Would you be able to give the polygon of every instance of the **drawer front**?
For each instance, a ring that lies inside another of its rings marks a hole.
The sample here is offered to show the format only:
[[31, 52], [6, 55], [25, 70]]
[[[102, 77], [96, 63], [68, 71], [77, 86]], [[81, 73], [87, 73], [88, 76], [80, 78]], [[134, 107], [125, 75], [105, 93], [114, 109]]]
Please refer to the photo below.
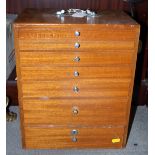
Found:
[[29, 99], [24, 99], [22, 100], [24, 116], [24, 123], [27, 124], [43, 124], [62, 125], [81, 125], [85, 126], [92, 125], [92, 126], [97, 125], [125, 125], [126, 115], [127, 101], [129, 100], [126, 98], [117, 98], [91, 99], [91, 100], [87, 98], [88, 99], [58, 99], [50, 100], [52, 99], [47, 100]]
[[33, 97], [46, 98], [69, 97], [112, 97], [123, 96], [127, 97], [128, 96], [128, 92], [130, 85], [130, 79], [85, 79], [81, 80], [77, 80], [61, 81], [49, 81], [43, 82], [39, 81], [33, 82], [25, 82], [20, 85], [22, 85], [22, 89], [23, 97]]
[[95, 147], [97, 148], [104, 147], [108, 148], [111, 147], [115, 148], [119, 148], [122, 146], [123, 140], [124, 129], [123, 127], [113, 128], [67, 128], [47, 128], [43, 127], [39, 128], [35, 127], [25, 127], [25, 142], [26, 148], [75, 148], [91, 148]]
[[[41, 26], [38, 28], [31, 27], [27, 28], [19, 28], [19, 31], [18, 36], [20, 40], [43, 41], [58, 41], [60, 42], [65, 40], [65, 41], [69, 42], [73, 40], [87, 41], [91, 41], [110, 40], [135, 40], [135, 38], [136, 30], [134, 30], [131, 28], [127, 30], [128, 29], [116, 28], [117, 27], [114, 28], [106, 27], [102, 25], [93, 26], [91, 25], [83, 25], [81, 28], [81, 25], [71, 26], [72, 25], [62, 26], [54, 26], [54, 24], [51, 28], [47, 27], [41, 27]], [[75, 36], [75, 32], [79, 32], [76, 34]]]
[[[128, 100], [128, 98], [106, 98], [88, 99], [53, 99], [55, 100], [49, 99], [31, 99], [27, 98], [29, 99], [22, 99], [23, 110], [30, 111], [30, 110], [37, 111], [51, 111], [51, 115], [53, 111], [54, 112], [55, 112], [53, 116], [55, 115], [58, 116], [62, 116], [66, 115], [70, 116], [78, 116], [79, 114], [83, 116], [84, 114], [87, 115], [91, 116], [93, 112], [93, 115], [100, 115], [102, 112], [102, 110], [110, 110], [114, 111], [116, 108], [120, 112], [124, 111], [126, 108]], [[74, 107], [77, 108], [78, 112], [77, 115], [74, 112]], [[94, 111], [94, 108], [100, 110], [98, 111]], [[101, 113], [98, 113], [99, 112]]]
[[[65, 41], [61, 42], [57, 42], [45, 41], [46, 42], [40, 41], [40, 42], [35, 40], [33, 41], [29, 40], [23, 41], [24, 40], [19, 40], [19, 50], [64, 50], [79, 50], [77, 51], [86, 50], [133, 50], [135, 47], [135, 42], [133, 40], [129, 41], [95, 41], [91, 42], [87, 41], [84, 42], [80, 41], [76, 41], [69, 43]], [[76, 49], [75, 45], [77, 42], [79, 45], [78, 49], [77, 47]]]
[[103, 67], [21, 67], [21, 77], [18, 78], [21, 78], [23, 80], [50, 80], [69, 79], [73, 79], [92, 78], [130, 78], [132, 75], [132, 65], [123, 65], [125, 66], [121, 66], [107, 67], [109, 66]]
[[114, 51], [95, 52], [65, 52], [57, 51], [58, 52], [47, 51], [38, 52], [40, 51], [20, 51], [19, 56], [20, 54], [20, 62], [21, 66], [45, 66], [49, 65], [56, 66], [95, 66], [108, 65], [112, 65], [117, 64], [115, 65], [124, 64], [129, 64], [133, 63], [133, 52], [129, 51], [122, 51], [122, 52], [112, 50]]

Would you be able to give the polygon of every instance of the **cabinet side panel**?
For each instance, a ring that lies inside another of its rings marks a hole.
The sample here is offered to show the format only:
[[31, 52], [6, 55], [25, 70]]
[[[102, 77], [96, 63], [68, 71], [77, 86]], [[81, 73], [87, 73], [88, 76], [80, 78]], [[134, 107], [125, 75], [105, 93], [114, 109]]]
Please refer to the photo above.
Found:
[[131, 84], [129, 92], [129, 98], [127, 106], [127, 113], [126, 111], [127, 117], [126, 116], [127, 120], [127, 126], [125, 128], [124, 139], [123, 143], [123, 147], [125, 147], [125, 145], [126, 145], [129, 132], [129, 125], [130, 121], [129, 123], [130, 117], [131, 103], [132, 99], [133, 89], [134, 84], [135, 72], [136, 67], [137, 55], [139, 41], [140, 27], [141, 26], [138, 26], [134, 29], [136, 29], [135, 36], [135, 52], [133, 60], [132, 76], [131, 80]]

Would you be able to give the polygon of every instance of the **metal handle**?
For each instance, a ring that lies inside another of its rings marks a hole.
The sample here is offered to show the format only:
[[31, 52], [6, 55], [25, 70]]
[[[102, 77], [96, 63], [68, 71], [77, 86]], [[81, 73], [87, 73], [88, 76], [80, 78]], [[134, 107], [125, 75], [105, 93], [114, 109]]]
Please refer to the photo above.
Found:
[[75, 48], [79, 48], [80, 46], [80, 45], [77, 41], [74, 46]]
[[72, 142], [77, 142], [77, 138], [75, 137], [73, 137], [72, 140]]
[[80, 36], [80, 32], [79, 31], [75, 31], [75, 36]]
[[79, 93], [79, 88], [76, 86], [74, 86], [73, 89], [73, 91], [77, 93], [78, 91]]
[[74, 74], [75, 77], [78, 77], [79, 76], [79, 72], [77, 71], [75, 71]]
[[73, 135], [77, 135], [78, 134], [78, 130], [74, 129], [71, 131], [72, 136]]
[[76, 62], [79, 62], [80, 60], [80, 56], [79, 58], [78, 56], [74, 58], [75, 63]]
[[75, 115], [76, 115], [80, 112], [79, 111], [77, 107], [73, 107], [72, 109], [72, 113]]

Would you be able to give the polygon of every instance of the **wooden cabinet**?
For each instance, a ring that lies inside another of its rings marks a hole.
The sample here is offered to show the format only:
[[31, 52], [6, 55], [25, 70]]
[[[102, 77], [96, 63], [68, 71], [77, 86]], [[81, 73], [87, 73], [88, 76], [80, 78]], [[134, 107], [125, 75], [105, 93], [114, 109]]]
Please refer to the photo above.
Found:
[[127, 138], [130, 109], [136, 61], [139, 35], [139, 25], [124, 13], [117, 11], [103, 11], [95, 17], [87, 17], [79, 18], [68, 16], [56, 16], [54, 11], [48, 10], [41, 11], [29, 9], [24, 12], [14, 23], [15, 42], [16, 54], [16, 66], [18, 81], [18, 90], [20, 109], [23, 148], [100, 148], [120, 148], [125, 146]]

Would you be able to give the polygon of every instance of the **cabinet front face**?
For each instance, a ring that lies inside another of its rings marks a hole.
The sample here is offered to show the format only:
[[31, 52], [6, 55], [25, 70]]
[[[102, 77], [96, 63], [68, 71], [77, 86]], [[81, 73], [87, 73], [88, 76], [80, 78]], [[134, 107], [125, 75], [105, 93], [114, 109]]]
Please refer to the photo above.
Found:
[[26, 25], [15, 23], [14, 26], [17, 69], [19, 98], [21, 115], [21, 125], [23, 141], [23, 147], [28, 148], [113, 148], [120, 148], [125, 146], [127, 134], [130, 108], [133, 85], [139, 34], [139, 26], [127, 25], [112, 25], [108, 26], [105, 24], [56, 24], [36, 24]]

